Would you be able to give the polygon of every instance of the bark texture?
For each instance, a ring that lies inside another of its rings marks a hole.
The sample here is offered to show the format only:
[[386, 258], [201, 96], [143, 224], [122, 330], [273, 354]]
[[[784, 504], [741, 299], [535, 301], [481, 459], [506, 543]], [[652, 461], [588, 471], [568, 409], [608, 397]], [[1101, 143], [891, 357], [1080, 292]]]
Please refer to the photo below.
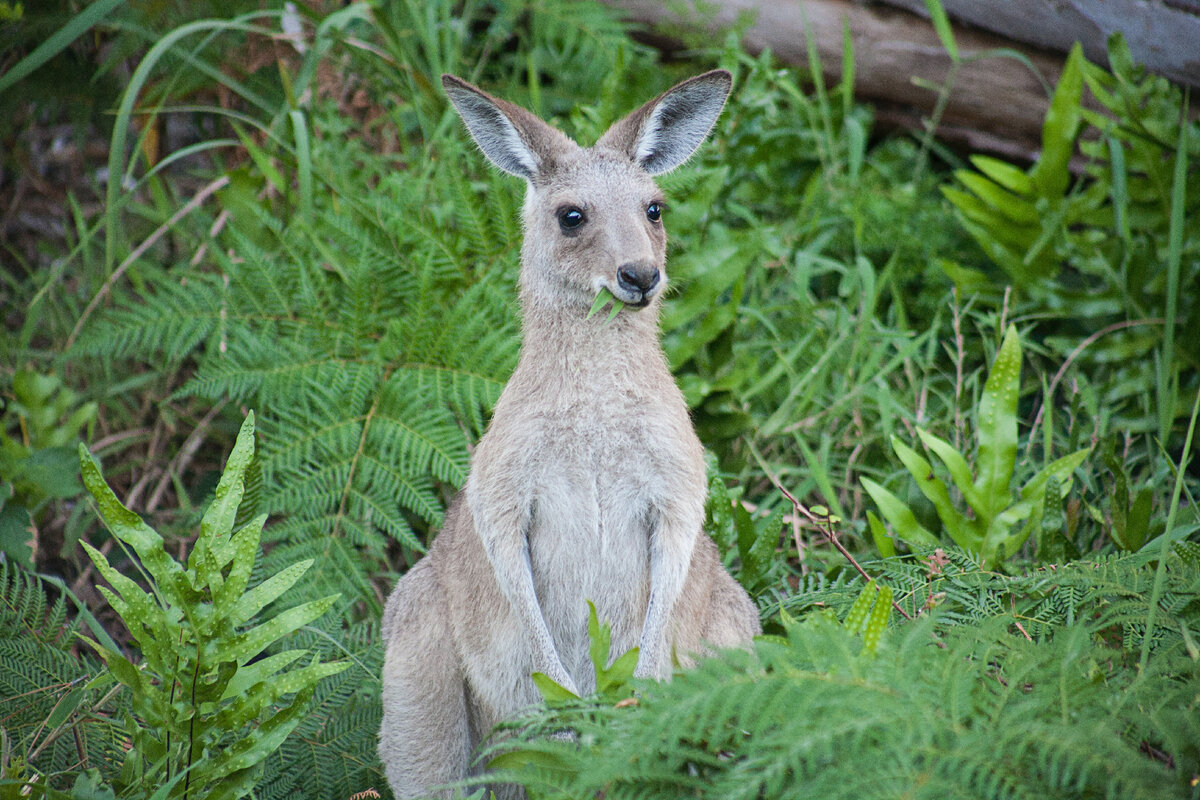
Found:
[[[1134, 57], [1179, 80], [1200, 85], [1200, 18], [1183, 7], [1192, 0], [1174, 0], [1171, 6], [1157, 0], [942, 0], [949, 12], [973, 23], [970, 27], [954, 23], [954, 34], [963, 63], [958, 70], [939, 126], [939, 137], [975, 150], [1028, 159], [1036, 155], [1051, 89], [1060, 76], [1065, 52], [1078, 37], [1090, 59], [1104, 63], [1105, 41], [1110, 32], [1120, 28], [1130, 42]], [[754, 53], [768, 47], [783, 61], [800, 66], [808, 65], [807, 40], [812, 37], [828, 80], [840, 79], [844, 24], [849, 27], [854, 49], [856, 94], [876, 104], [881, 123], [921, 128], [939, 99], [935, 89], [951, 78], [952, 62], [929, 21], [913, 11], [924, 12], [924, 0], [884, 0], [888, 5], [836, 0], [707, 0], [699, 5], [664, 3], [659, 0], [603, 0], [654, 30], [670, 30], [671, 26], [703, 27], [715, 33], [731, 28], [741, 15], [749, 14], [754, 21], [745, 31], [743, 42]]]

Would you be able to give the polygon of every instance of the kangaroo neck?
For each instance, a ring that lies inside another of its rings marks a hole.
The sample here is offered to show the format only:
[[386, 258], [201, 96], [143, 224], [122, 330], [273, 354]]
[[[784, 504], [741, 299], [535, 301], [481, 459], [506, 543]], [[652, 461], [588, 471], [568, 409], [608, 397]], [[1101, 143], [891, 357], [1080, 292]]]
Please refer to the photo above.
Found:
[[645, 309], [624, 308], [610, 320], [611, 307], [598, 311], [589, 318], [586, 310], [539, 303], [523, 296], [522, 348], [518, 372], [531, 371], [533, 375], [562, 375], [569, 381], [572, 375], [586, 379], [583, 384], [594, 386], [607, 375], [620, 383], [631, 380], [636, 383], [669, 377], [669, 370], [659, 341], [658, 320], [658, 300]]

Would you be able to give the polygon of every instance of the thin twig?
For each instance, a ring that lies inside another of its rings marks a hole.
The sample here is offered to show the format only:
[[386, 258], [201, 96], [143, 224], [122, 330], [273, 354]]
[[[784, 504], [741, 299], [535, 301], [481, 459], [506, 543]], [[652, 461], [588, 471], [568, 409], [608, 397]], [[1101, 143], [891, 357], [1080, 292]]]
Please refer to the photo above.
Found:
[[962, 440], [965, 435], [962, 407], [962, 400], [964, 388], [964, 378], [963, 367], [965, 360], [965, 342], [961, 326], [963, 309], [960, 309], [957, 287], [953, 287], [952, 294], [954, 302], [952, 307], [954, 336], [956, 352], [955, 363], [955, 394], [954, 417], [954, 445], [956, 449], [962, 449]]
[[[1042, 419], [1046, 405], [1051, 402], [1056, 388], [1073, 362], [1081, 355], [1083, 351], [1097, 340], [1110, 333], [1126, 328], [1144, 325], [1165, 324], [1165, 320], [1161, 318], [1151, 318], [1140, 320], [1128, 320], [1112, 324], [1095, 332], [1086, 338], [1074, 349], [1056, 372], [1048, 386], [1045, 395], [1032, 424], [1030, 429], [1036, 431]], [[1030, 435], [1026, 448], [1026, 454], [1029, 455], [1033, 443], [1036, 437]]]
[[[87, 319], [112, 288], [115, 283], [138, 258], [164, 235], [173, 228], [178, 221], [201, 205], [209, 196], [228, 185], [230, 181], [228, 175], [223, 175], [202, 188], [199, 192], [131, 252], [127, 258], [115, 269], [82, 313], [66, 342], [64, 350], [70, 349]], [[109, 236], [115, 235], [111, 230]]]
[[158, 507], [167, 488], [170, 484], [173, 475], [182, 473], [190, 463], [205, 440], [205, 434], [212, 422], [228, 403], [228, 399], [220, 399], [204, 416], [185, 440], [173, 462], [168, 464], [158, 484], [148, 500], [146, 507], [146, 513], [153, 513]]
[[[797, 514], [802, 515], [817, 527], [842, 556], [846, 558], [862, 577], [869, 582], [874, 580], [859, 564], [856, 560], [840, 542], [833, 530], [828, 518], [819, 518], [808, 509], [772, 476], [769, 476], [775, 486], [792, 504]], [[912, 619], [894, 599], [891, 604], [895, 610], [908, 620]], [[879, 591], [878, 583], [875, 590]]]

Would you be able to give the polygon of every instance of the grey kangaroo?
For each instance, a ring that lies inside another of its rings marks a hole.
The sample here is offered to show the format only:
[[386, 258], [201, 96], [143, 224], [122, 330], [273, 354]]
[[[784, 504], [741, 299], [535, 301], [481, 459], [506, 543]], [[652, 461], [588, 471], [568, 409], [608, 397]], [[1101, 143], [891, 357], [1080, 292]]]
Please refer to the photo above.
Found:
[[[488, 430], [473, 454], [469, 476], [428, 553], [398, 583], [384, 610], [383, 716], [379, 752], [398, 798], [426, 797], [438, 787], [473, 774], [472, 753], [493, 726], [540, 699], [530, 675], [538, 670], [577, 694], [594, 690], [595, 676], [588, 654], [587, 599], [610, 624], [614, 656], [639, 646], [636, 676], [669, 679], [676, 658], [682, 664], [713, 648], [746, 646], [761, 629], [755, 605], [722, 566], [715, 544], [702, 530], [707, 485], [702, 449], [658, 341], [658, 313], [666, 282], [663, 198], [652, 178], [685, 162], [707, 137], [730, 91], [731, 75], [720, 69], [686, 80], [616, 123], [591, 148], [583, 148], [524, 109], [493, 97], [455, 76], [442, 76], [443, 87], [478, 146], [496, 167], [527, 180], [520, 279], [523, 340], [518, 366], [498, 401]], [[614, 319], [588, 313], [602, 288], [626, 305]], [[495, 786], [498, 797], [523, 798], [518, 787]]]

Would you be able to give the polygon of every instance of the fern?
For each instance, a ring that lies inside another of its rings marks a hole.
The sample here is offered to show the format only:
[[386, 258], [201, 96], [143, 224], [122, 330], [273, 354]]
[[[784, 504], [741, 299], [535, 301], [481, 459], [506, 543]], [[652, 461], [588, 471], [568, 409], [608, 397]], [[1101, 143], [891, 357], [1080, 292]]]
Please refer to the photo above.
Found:
[[287, 800], [300, 796], [316, 798], [346, 798], [368, 789], [382, 790], [387, 786], [375, 753], [382, 708], [379, 699], [383, 652], [377, 623], [356, 623], [347, 631], [325, 628], [302, 631], [296, 637], [296, 643], [321, 654], [322, 658], [349, 657], [353, 665], [347, 670], [322, 682], [315, 691], [308, 714], [281, 748], [268, 758], [263, 776], [255, 790], [257, 800]]
[[137, 665], [109, 646], [88, 640], [109, 668], [97, 683], [124, 687], [132, 703], [123, 725], [130, 747], [124, 757], [117, 785], [138, 793], [148, 785], [161, 787], [163, 797], [239, 798], [251, 793], [262, 768], [262, 761], [281, 745], [302, 720], [317, 683], [346, 669], [349, 663], [322, 662], [317, 655], [300, 667], [310, 653], [294, 648], [260, 658], [264, 651], [291, 633], [323, 615], [338, 598], [330, 596], [268, 616], [259, 614], [303, 575], [312, 561], [295, 564], [250, 587], [252, 569], [266, 515], [259, 515], [239, 531], [233, 529], [246, 489], [244, 475], [255, 458], [253, 413], [243, 425], [200, 526], [200, 533], [184, 564], [167, 554], [162, 537], [119, 501], [101, 475], [99, 465], [81, 444], [80, 453], [83, 480], [110, 532], [136, 553], [150, 583], [150, 593], [116, 570], [98, 549], [84, 545], [98, 572], [112, 588], [98, 587], [139, 646], [143, 662]]
[[[868, 566], [895, 589], [898, 602], [912, 614], [936, 608], [942, 624], [978, 624], [994, 618], [1006, 618], [1014, 630], [1037, 640], [1061, 627], [1084, 621], [1119, 637], [1126, 647], [1140, 647], [1155, 574], [1155, 559], [1147, 552], [1119, 555], [1096, 555], [1091, 559], [1038, 568], [1021, 575], [1012, 576], [983, 570], [976, 557], [954, 548], [944, 548], [922, 560], [887, 559]], [[1166, 587], [1158, 607], [1165, 620], [1156, 630], [1155, 647], [1184, 645], [1188, 636], [1200, 642], [1200, 565], [1175, 552], [1166, 563]], [[763, 610], [768, 613], [782, 609], [795, 616], [816, 605], [842, 609], [852, 602], [861, 585], [844, 574], [833, 580], [812, 576], [788, 597], [779, 596]]]
[[[1195, 772], [1195, 745], [1185, 736], [1195, 723], [1165, 733], [1164, 717], [1195, 712], [1196, 663], [1175, 661], [1159, 678], [1176, 682], [1166, 698], [1123, 665], [1118, 652], [1096, 641], [1091, 627], [1081, 624], [1058, 629], [1042, 643], [1030, 643], [995, 619], [978, 627], [954, 626], [939, 634], [939, 621], [931, 617], [888, 631], [874, 655], [848, 629], [815, 615], [789, 628], [786, 642], [761, 641], [754, 655], [735, 653], [706, 662], [666, 684], [648, 684], [633, 707], [594, 705], [531, 716], [517, 741], [535, 742], [542, 758], [504, 776], [530, 787], [533, 798], [623, 798], [688, 797], [705, 798], [820, 797], [836, 798], [1173, 797]], [[576, 729], [580, 746], [543, 738], [549, 720]], [[1174, 757], [1176, 770], [1139, 752], [1144, 744]], [[1147, 714], [1143, 701], [1156, 706]]]
[[410, 563], [424, 551], [428, 534], [440, 525], [446, 495], [465, 482], [470, 444], [482, 434], [488, 414], [516, 360], [518, 338], [512, 299], [518, 241], [515, 202], [515, 187], [474, 182], [453, 157], [463, 153], [454, 147], [435, 168], [437, 191], [455, 193], [466, 212], [447, 220], [430, 185], [411, 173], [397, 173], [373, 204], [337, 198], [308, 224], [301, 217], [281, 226], [266, 206], [258, 207], [228, 233], [229, 252], [214, 251], [212, 269], [179, 268], [161, 273], [94, 326], [78, 347], [77, 354], [130, 356], [149, 362], [194, 359], [195, 373], [177, 394], [211, 399], [230, 398], [261, 408], [263, 506], [283, 520], [265, 533], [267, 573], [300, 559], [317, 557], [317, 566], [301, 591], [307, 597], [341, 592], [349, 610], [359, 600], [378, 607], [370, 579], [388, 570], [389, 546]]
[[[26, 769], [50, 778], [74, 772], [85, 765], [118, 761], [121, 743], [118, 727], [110, 722], [111, 717], [92, 713], [103, 698], [85, 684], [100, 671], [100, 665], [93, 659], [74, 653], [72, 645], [79, 624], [66, 622], [66, 605], [61, 595], [49, 604], [42, 581], [0, 560], [0, 727], [7, 737], [11, 753], [22, 760]], [[120, 709], [108, 704], [106, 712]]]
[[[633, 708], [594, 700], [534, 712], [510, 727], [510, 737], [492, 745], [505, 779], [526, 785], [535, 800], [604, 796], [610, 798], [910, 797], [914, 798], [1185, 797], [1200, 768], [1200, 562], [1186, 545], [1170, 556], [1150, 667], [1140, 672], [1134, 655], [1143, 635], [1156, 566], [1146, 555], [1107, 556], [1011, 577], [982, 570], [976, 556], [955, 550], [937, 551], [924, 561], [889, 559], [871, 565], [919, 619], [882, 630], [889, 592], [877, 597], [858, 580], [808, 576], [791, 597], [776, 599], [786, 637], [763, 636], [753, 653], [731, 653], [676, 676], [670, 684], [645, 684]], [[853, 635], [872, 598], [879, 618], [871, 636]], [[575, 730], [577, 746], [550, 735], [565, 728]]]

